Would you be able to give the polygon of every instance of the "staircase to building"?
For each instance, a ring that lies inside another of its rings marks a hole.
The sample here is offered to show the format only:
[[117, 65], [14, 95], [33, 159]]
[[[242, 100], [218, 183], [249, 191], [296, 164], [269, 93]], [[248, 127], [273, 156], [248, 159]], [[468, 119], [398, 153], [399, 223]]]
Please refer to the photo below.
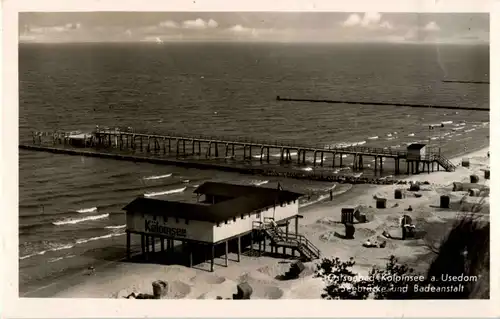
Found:
[[261, 231], [263, 235], [270, 239], [272, 244], [277, 247], [282, 247], [289, 248], [297, 250], [300, 254], [305, 260], [310, 261], [320, 258], [321, 254], [319, 249], [303, 235], [295, 233], [286, 233], [276, 224], [272, 218], [266, 218], [264, 222], [258, 222], [254, 225], [254, 229]]
[[451, 172], [455, 171], [456, 167], [450, 160], [440, 154], [433, 154], [431, 160], [436, 162], [446, 170], [446, 171]]
[[441, 155], [438, 155], [436, 160], [446, 171], [450, 172], [455, 171], [455, 165], [449, 160]]

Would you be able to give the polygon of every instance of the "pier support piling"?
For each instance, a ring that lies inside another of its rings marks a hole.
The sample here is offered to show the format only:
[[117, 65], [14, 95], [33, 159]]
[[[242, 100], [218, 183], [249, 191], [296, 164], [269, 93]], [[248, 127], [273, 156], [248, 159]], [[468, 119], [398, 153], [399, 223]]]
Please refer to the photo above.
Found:
[[129, 231], [126, 231], [126, 256], [128, 260], [130, 260], [131, 250], [131, 235]]

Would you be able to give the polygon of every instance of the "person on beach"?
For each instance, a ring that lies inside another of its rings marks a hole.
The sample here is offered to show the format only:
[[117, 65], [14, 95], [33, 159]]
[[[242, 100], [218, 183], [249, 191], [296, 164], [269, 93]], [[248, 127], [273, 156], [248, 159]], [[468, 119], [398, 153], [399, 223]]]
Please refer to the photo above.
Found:
[[330, 197], [330, 201], [334, 200], [333, 199], [333, 192], [331, 188], [329, 191]]

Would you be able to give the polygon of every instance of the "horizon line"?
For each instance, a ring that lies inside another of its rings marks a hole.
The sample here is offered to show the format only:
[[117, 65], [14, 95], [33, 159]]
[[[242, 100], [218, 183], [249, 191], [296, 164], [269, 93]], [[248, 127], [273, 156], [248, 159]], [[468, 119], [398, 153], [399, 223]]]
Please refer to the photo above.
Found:
[[466, 46], [481, 45], [490, 45], [490, 41], [458, 42], [437, 42], [415, 41], [337, 41], [286, 41], [264, 40], [233, 40], [235, 39], [227, 40], [222, 39], [212, 40], [207, 39], [201, 40], [173, 40], [163, 39], [161, 43], [160, 43], [151, 40], [127, 41], [118, 40], [120, 41], [48, 41], [44, 42], [28, 41], [18, 41], [18, 45], [33, 44], [114, 44], [145, 44], [156, 45], [173, 44], [196, 43], [233, 43], [237, 44], [241, 43], [270, 44], [380, 44], [423, 45], [462, 45]]

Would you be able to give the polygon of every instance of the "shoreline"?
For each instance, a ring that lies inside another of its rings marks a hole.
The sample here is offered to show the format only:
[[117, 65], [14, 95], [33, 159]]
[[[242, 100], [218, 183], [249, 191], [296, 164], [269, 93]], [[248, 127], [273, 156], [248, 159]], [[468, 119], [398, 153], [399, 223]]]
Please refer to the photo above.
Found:
[[[309, 233], [308, 238], [315, 235], [318, 232], [307, 228], [313, 228], [317, 226], [317, 220], [326, 214], [331, 214], [330, 211], [338, 209], [343, 205], [366, 201], [371, 197], [371, 193], [375, 192], [380, 193], [386, 193], [395, 187], [394, 185], [354, 185], [351, 189], [335, 196], [333, 204], [326, 198], [313, 203], [299, 209], [300, 213], [304, 214], [303, 224], [300, 228], [300, 232], [305, 234]], [[27, 282], [26, 288], [33, 286], [38, 286], [37, 288], [19, 295], [25, 297], [42, 297], [73, 295], [79, 295], [75, 291], [75, 287], [92, 285], [96, 276], [84, 276], [85, 270], [75, 270], [70, 274], [64, 275], [59, 277], [52, 282], [50, 278], [42, 279], [39, 283], [42, 285], [31, 285]], [[109, 274], [121, 268], [143, 268], [152, 267], [169, 268], [176, 269], [180, 267], [185, 271], [190, 272], [192, 269], [174, 265], [170, 266], [135, 264], [123, 262], [123, 257], [116, 260], [110, 261], [108, 260], [90, 259], [89, 263], [95, 266], [99, 273], [97, 277], [102, 273], [108, 276], [114, 276]], [[453, 182], [452, 177], [465, 174], [458, 166], [457, 171], [452, 173], [440, 171], [429, 174], [425, 173], [407, 176], [404, 180], [411, 181], [423, 181], [427, 180], [432, 184], [439, 184], [437, 181], [450, 180], [445, 186]], [[463, 157], [473, 158], [481, 155], [485, 156], [489, 149], [489, 146], [469, 153], [452, 158], [451, 161], [455, 164], [459, 163]], [[244, 257], [241, 264], [246, 264], [239, 268], [252, 268], [252, 264], [261, 264], [253, 258]], [[272, 263], [278, 261], [278, 259], [266, 257], [259, 257], [263, 263]], [[123, 241], [123, 237], [119, 236], [109, 242], [116, 242], [118, 246]], [[216, 274], [225, 270], [217, 269]], [[337, 251], [334, 255], [344, 255]], [[331, 257], [329, 253], [324, 257]], [[20, 292], [23, 290], [20, 284]]]

